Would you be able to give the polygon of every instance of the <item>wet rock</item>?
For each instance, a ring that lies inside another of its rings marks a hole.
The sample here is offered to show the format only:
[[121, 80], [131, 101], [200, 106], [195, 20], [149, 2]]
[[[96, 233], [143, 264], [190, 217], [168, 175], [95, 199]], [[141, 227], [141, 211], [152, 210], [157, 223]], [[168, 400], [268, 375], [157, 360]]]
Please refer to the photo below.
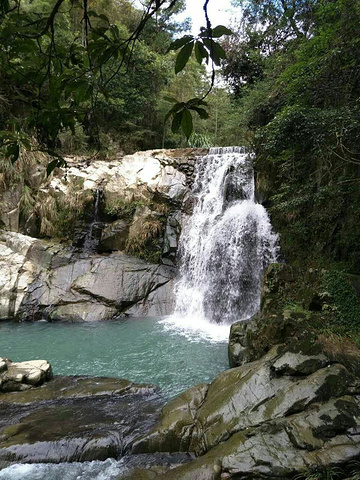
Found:
[[305, 344], [279, 345], [274, 347], [261, 359], [221, 373], [208, 387], [202, 385], [202, 390], [191, 389], [172, 401], [163, 409], [160, 423], [150, 432], [134, 442], [134, 451], [139, 452], [166, 451], [182, 450], [195, 453], [198, 458], [190, 463], [166, 472], [162, 478], [170, 480], [188, 480], [250, 477], [255, 478], [290, 478], [301, 473], [304, 469], [340, 467], [360, 458], [360, 398], [359, 379], [343, 365], [338, 363], [332, 364], [319, 343], [309, 341], [305, 350]]
[[230, 368], [242, 365], [251, 361], [251, 354], [249, 340], [250, 336], [250, 332], [256, 325], [254, 319], [249, 319], [251, 320], [247, 320], [236, 322], [231, 325], [228, 351]]
[[186, 391], [167, 404], [162, 411], [160, 424], [151, 432], [142, 438], [135, 441], [133, 445], [133, 453], [150, 453], [166, 451], [169, 452], [185, 452], [189, 450], [193, 426], [198, 409], [204, 400], [208, 389], [207, 384], [200, 384]]
[[164, 236], [164, 242], [162, 256], [162, 262], [166, 264], [174, 265], [176, 262], [176, 257], [178, 246], [178, 241], [180, 236], [181, 230], [182, 220], [180, 211], [176, 211], [170, 216], [168, 218]]
[[170, 279], [168, 282], [153, 290], [149, 295], [126, 310], [126, 315], [138, 317], [160, 317], [168, 315], [172, 313], [174, 308], [174, 280]]
[[158, 402], [154, 387], [147, 385], [136, 385], [126, 380], [116, 379], [81, 377], [58, 377], [39, 388], [18, 393], [9, 393], [1, 395], [0, 414], [0, 468], [13, 463], [54, 462], [52, 463], [80, 461], [103, 460], [107, 458], [117, 458], [125, 453], [133, 439], [152, 426], [157, 417]]
[[158, 453], [150, 455], [144, 454], [134, 455], [134, 454], [123, 457], [122, 462], [122, 469], [123, 473], [119, 475], [118, 480], [145, 480], [155, 478], [167, 472], [168, 470], [189, 462], [194, 459], [194, 456], [186, 453]]
[[7, 362], [6, 359], [4, 359], [0, 357], [0, 373], [1, 373], [7, 370], [8, 368]]
[[104, 305], [104, 304], [93, 302], [89, 299], [88, 301], [76, 301], [72, 303], [57, 306], [53, 305], [45, 314], [48, 320], [52, 321], [69, 322], [92, 322], [109, 320], [115, 317], [118, 312], [117, 308]]
[[173, 304], [172, 281], [175, 275], [174, 269], [163, 265], [150, 264], [138, 259], [118, 252], [107, 255], [89, 255], [84, 258], [80, 255], [70, 251], [67, 246], [42, 241], [19, 234], [3, 232], [0, 238], [0, 319], [37, 320], [44, 318], [53, 321], [88, 321], [107, 320], [126, 313], [131, 309], [131, 315], [140, 316], [157, 314], [164, 315], [171, 312]]
[[101, 252], [111, 251], [124, 250], [129, 231], [129, 227], [128, 223], [123, 220], [118, 220], [107, 225], [102, 231], [101, 238], [98, 250]]
[[272, 370], [278, 374], [283, 375], [308, 375], [315, 372], [317, 370], [324, 367], [330, 363], [328, 358], [322, 353], [320, 353], [317, 355], [306, 355], [299, 353], [295, 353], [290, 351], [286, 351], [279, 359], [278, 358], [272, 366]]

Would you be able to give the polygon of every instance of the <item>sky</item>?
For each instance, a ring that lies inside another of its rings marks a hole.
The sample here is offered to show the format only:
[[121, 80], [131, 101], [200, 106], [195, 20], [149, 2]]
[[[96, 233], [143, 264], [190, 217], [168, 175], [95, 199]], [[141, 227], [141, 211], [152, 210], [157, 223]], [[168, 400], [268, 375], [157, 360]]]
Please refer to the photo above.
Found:
[[[209, 18], [213, 26], [220, 25], [229, 26], [235, 15], [240, 11], [231, 7], [231, 0], [209, 0], [208, 9]], [[200, 26], [205, 26], [205, 20], [203, 8], [204, 0], [187, 0], [187, 6], [185, 11], [178, 18], [182, 20], [189, 16], [192, 20], [192, 33], [195, 34], [199, 33]]]

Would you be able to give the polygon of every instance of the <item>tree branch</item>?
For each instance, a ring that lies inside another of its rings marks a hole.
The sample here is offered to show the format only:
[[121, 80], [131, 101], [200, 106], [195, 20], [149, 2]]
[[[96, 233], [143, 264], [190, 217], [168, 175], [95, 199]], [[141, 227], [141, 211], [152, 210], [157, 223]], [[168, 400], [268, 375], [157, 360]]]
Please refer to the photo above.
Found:
[[31, 35], [29, 34], [17, 34], [21, 37], [24, 38], [37, 39], [45, 35], [51, 27], [53, 27], [55, 17], [65, 0], [57, 0], [57, 1], [52, 10], [47, 20], [45, 27], [39, 33]]
[[290, 25], [292, 28], [297, 38], [303, 38], [305, 35], [299, 29], [294, 19], [294, 9], [289, 10], [286, 0], [281, 0], [281, 4], [283, 8], [285, 16], [288, 18]]

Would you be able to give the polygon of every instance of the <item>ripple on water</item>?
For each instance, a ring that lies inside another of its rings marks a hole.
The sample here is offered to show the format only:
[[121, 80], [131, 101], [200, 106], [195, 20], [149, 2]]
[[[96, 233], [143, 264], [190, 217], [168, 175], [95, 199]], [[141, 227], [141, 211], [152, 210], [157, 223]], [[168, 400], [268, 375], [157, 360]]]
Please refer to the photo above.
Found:
[[152, 383], [158, 385], [167, 399], [198, 383], [212, 381], [218, 373], [228, 367], [227, 352], [227, 342], [230, 327], [202, 322], [196, 322], [192, 318], [178, 319], [170, 317], [166, 319], [153, 318], [133, 319], [94, 323], [35, 323], [17, 324], [0, 322], [0, 356], [11, 358], [14, 362], [32, 359], [46, 359], [52, 364], [55, 375], [86, 375], [125, 378], [138, 383]]

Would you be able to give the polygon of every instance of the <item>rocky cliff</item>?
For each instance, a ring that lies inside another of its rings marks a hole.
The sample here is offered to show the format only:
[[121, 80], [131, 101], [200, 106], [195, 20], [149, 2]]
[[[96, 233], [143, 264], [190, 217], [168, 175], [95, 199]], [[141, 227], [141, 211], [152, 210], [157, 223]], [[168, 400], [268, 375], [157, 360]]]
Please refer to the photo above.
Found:
[[89, 161], [85, 159], [68, 159], [67, 169], [59, 169], [49, 178], [45, 178], [44, 162], [29, 162], [26, 175], [20, 176], [18, 184], [13, 179], [1, 193], [1, 223], [4, 228], [0, 235], [0, 319], [35, 320], [40, 319], [78, 321], [106, 320], [120, 315], [145, 316], [165, 315], [171, 312], [173, 301], [172, 294], [178, 241], [184, 216], [192, 210], [190, 189], [196, 154], [205, 153], [196, 149], [170, 151], [160, 150], [139, 153], [110, 161]]

